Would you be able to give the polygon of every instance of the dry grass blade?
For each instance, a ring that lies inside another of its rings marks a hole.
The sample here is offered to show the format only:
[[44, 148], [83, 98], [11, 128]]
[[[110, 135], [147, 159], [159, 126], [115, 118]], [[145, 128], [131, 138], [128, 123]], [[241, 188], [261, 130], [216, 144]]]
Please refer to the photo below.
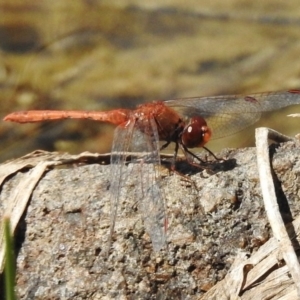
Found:
[[[9, 201], [10, 205], [5, 209], [5, 215], [10, 216], [11, 226], [11, 231], [14, 232], [19, 221], [27, 205], [33, 190], [39, 180], [49, 165], [49, 162], [41, 162], [29, 172], [26, 180], [22, 181], [19, 185], [11, 199]], [[3, 240], [4, 242], [3, 236], [3, 232], [1, 229], [0, 244], [0, 270], [3, 270], [4, 253]]]
[[[230, 270], [224, 279], [211, 288], [200, 300], [213, 299], [240, 299], [247, 300], [256, 299], [260, 294], [259, 299], [281, 299], [298, 299], [297, 293], [292, 280], [289, 275], [289, 269], [287, 266], [283, 266], [274, 270], [274, 267], [278, 266], [282, 251], [276, 238], [274, 237], [259, 248], [248, 260], [245, 254], [241, 252], [237, 256]], [[292, 224], [299, 241], [300, 229], [300, 217], [298, 217]], [[240, 292], [244, 293], [239, 296]]]
[[[288, 234], [280, 213], [276, 197], [270, 164], [268, 140], [269, 138], [277, 140], [282, 138], [282, 134], [278, 134], [274, 131], [267, 128], [257, 128], [256, 132], [257, 160], [260, 180], [264, 203], [266, 211], [274, 236], [278, 241], [282, 256], [286, 263], [297, 288], [298, 295], [300, 298], [300, 266], [293, 246]], [[286, 137], [281, 140], [286, 142]]]

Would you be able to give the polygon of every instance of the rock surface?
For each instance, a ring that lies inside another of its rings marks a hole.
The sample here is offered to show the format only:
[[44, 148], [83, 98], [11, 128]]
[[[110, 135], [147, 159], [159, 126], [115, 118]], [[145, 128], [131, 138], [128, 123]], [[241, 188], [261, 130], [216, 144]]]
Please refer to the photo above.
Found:
[[[188, 181], [178, 174], [164, 175], [161, 180], [165, 197], [168, 219], [168, 241], [166, 247], [157, 253], [152, 250], [151, 240], [145, 231], [135, 198], [135, 189], [139, 176], [135, 165], [129, 164], [126, 168], [131, 168], [130, 177], [123, 188], [111, 250], [108, 256], [105, 255], [110, 224], [109, 183], [110, 166], [93, 163], [69, 164], [51, 169], [43, 176], [34, 190], [28, 207], [17, 229], [16, 236], [18, 249], [17, 266], [17, 290], [19, 299], [198, 299], [217, 282], [223, 279], [233, 262], [237, 253], [242, 252], [251, 255], [272, 236], [266, 216], [261, 194], [256, 162], [256, 152], [255, 147], [237, 150], [224, 150], [218, 157], [226, 157], [227, 161], [213, 164], [212, 170], [201, 171], [181, 163], [178, 169], [187, 174], [194, 183]], [[271, 146], [270, 152], [273, 157], [274, 178], [277, 189], [278, 200], [284, 220], [288, 223], [300, 214], [300, 145], [298, 141]], [[19, 183], [25, 178], [29, 170], [23, 170], [6, 180], [2, 188], [0, 201], [2, 209]]]

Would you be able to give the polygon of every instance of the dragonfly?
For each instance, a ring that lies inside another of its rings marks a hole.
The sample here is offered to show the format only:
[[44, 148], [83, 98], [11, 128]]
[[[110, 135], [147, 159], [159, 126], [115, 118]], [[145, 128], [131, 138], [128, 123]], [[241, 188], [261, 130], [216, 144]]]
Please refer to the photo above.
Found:
[[124, 109], [117, 109], [106, 111], [85, 111], [31, 110], [11, 113], [5, 117], [4, 121], [26, 123], [65, 119], [88, 119], [101, 122], [106, 122], [116, 125], [111, 152], [111, 168], [110, 181], [111, 203], [111, 214], [110, 237], [114, 234], [117, 213], [120, 200], [122, 187], [131, 174], [126, 167], [127, 155], [131, 152], [140, 152], [140, 157], [133, 162], [139, 166], [139, 181], [136, 186], [136, 195], [145, 228], [151, 239], [154, 251], [159, 251], [167, 244], [167, 221], [164, 195], [162, 191], [161, 182], [157, 166], [161, 164], [160, 151], [174, 142], [175, 146], [172, 164], [174, 170], [178, 151], [181, 149], [189, 161], [196, 159], [201, 160], [189, 149], [202, 147], [209, 151], [205, 146], [209, 140], [222, 137], [239, 132], [259, 120], [263, 112], [271, 111], [292, 105], [300, 104], [300, 90], [290, 90], [282, 92], [270, 92], [245, 95], [228, 95], [186, 98], [163, 101], [155, 101], [139, 105], [134, 110]]

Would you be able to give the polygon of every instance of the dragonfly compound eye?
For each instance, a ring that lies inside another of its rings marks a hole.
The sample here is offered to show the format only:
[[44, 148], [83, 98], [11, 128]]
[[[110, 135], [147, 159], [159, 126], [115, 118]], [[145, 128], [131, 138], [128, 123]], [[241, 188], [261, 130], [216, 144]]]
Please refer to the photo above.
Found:
[[206, 122], [202, 117], [198, 116], [190, 118], [190, 121], [183, 131], [181, 137], [182, 144], [188, 148], [201, 147], [205, 145], [209, 140], [211, 136], [211, 131]]

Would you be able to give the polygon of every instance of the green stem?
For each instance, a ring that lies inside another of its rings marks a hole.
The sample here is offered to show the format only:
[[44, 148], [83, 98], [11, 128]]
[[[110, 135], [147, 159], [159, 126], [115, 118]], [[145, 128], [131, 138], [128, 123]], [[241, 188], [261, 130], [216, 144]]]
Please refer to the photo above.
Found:
[[15, 266], [14, 251], [13, 238], [11, 234], [10, 225], [10, 220], [8, 217], [4, 217], [3, 222], [4, 231], [5, 247], [5, 266], [4, 270], [5, 280], [6, 300], [16, 300], [14, 288], [15, 284]]

